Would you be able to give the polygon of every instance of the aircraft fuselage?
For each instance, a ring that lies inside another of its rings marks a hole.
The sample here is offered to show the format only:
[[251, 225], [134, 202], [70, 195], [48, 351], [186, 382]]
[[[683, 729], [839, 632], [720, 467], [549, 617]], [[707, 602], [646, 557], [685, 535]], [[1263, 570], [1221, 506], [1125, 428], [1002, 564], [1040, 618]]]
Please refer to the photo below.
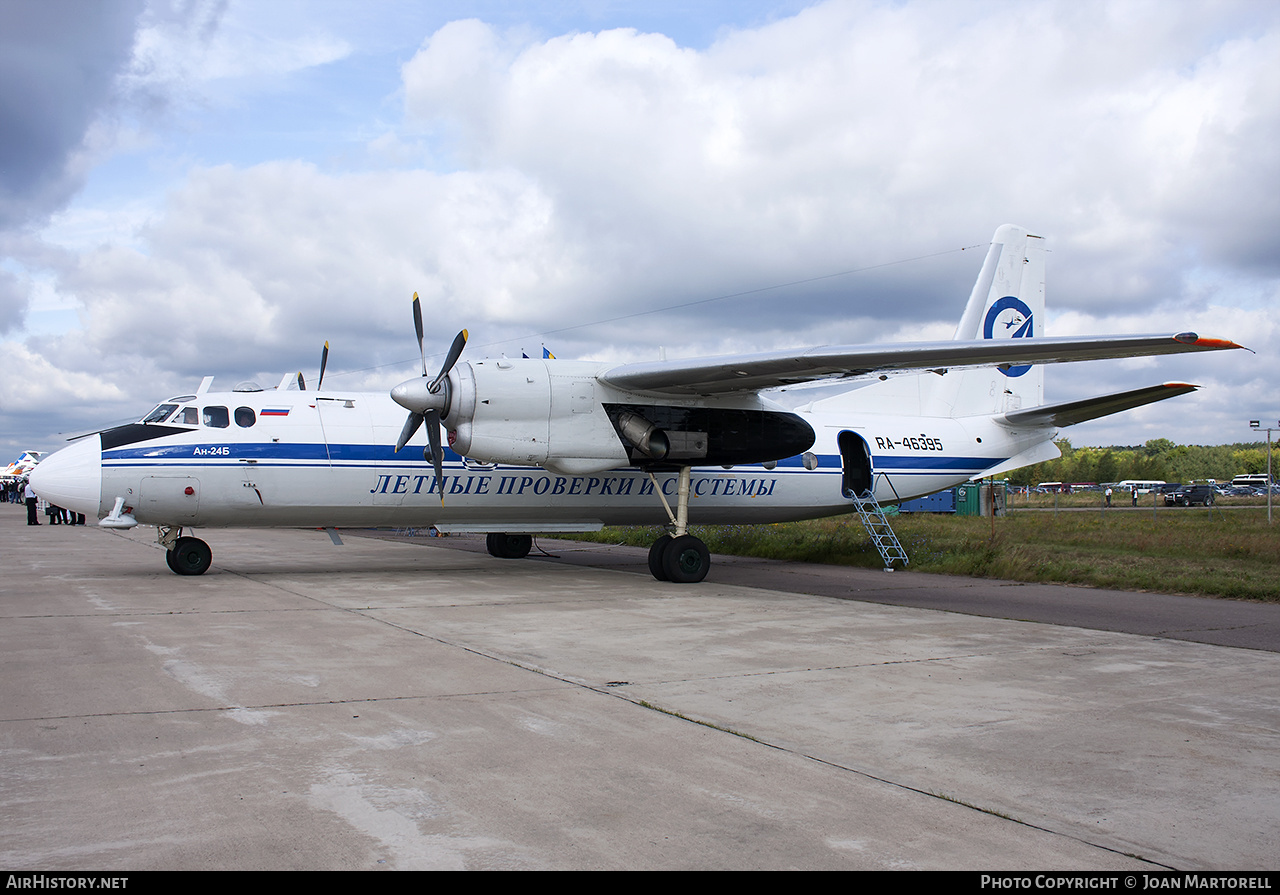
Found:
[[[329, 526], [451, 527], [455, 530], [526, 532], [591, 529], [601, 525], [664, 524], [668, 519], [656, 489], [672, 502], [677, 489], [677, 470], [652, 472], [624, 464], [588, 472], [554, 471], [536, 466], [475, 462], [446, 449], [442, 495], [421, 444], [392, 449], [404, 412], [383, 393], [292, 392], [206, 393], [188, 403], [203, 416], [202, 424], [139, 423], [90, 436], [51, 456], [41, 478], [60, 483], [61, 495], [48, 495], [72, 508], [101, 518], [111, 513], [118, 497], [137, 523], [186, 527]], [[692, 467], [689, 517], [696, 523], [767, 523], [835, 515], [852, 509], [844, 490], [850, 451], [841, 452], [840, 433], [853, 432], [868, 445], [876, 496], [882, 503], [909, 499], [962, 483], [1050, 436], [1051, 430], [1015, 432], [990, 420], [793, 412], [811, 426], [815, 437], [809, 451], [766, 464]]]

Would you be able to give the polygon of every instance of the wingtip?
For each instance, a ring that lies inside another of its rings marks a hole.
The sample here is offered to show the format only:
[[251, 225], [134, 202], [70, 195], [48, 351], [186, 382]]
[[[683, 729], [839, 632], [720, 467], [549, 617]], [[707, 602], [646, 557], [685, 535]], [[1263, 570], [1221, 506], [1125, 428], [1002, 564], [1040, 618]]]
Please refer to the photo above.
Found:
[[1252, 351], [1239, 344], [1227, 339], [1199, 338], [1194, 343], [1199, 347], [1214, 349], [1238, 349], [1242, 348]]
[[1238, 349], [1251, 350], [1231, 340], [1202, 337], [1194, 332], [1182, 332], [1174, 335], [1174, 340], [1181, 343], [1208, 350]]

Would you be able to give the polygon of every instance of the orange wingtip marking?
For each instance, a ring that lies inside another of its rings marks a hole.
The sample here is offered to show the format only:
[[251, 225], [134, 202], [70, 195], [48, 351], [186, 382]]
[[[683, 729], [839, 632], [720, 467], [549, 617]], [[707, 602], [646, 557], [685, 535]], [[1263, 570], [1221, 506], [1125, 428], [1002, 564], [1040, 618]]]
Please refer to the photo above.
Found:
[[1194, 343], [1197, 347], [1214, 348], [1220, 348], [1227, 349], [1244, 347], [1230, 340], [1206, 338], [1197, 338]]

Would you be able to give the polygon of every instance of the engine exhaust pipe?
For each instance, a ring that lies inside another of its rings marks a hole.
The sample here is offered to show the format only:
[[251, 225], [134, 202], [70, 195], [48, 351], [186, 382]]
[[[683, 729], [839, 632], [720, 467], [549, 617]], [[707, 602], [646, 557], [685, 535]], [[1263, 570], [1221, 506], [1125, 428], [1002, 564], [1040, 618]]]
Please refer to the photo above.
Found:
[[670, 452], [670, 443], [664, 431], [643, 417], [631, 412], [624, 412], [618, 418], [618, 426], [624, 437], [644, 455], [655, 460], [663, 460]]

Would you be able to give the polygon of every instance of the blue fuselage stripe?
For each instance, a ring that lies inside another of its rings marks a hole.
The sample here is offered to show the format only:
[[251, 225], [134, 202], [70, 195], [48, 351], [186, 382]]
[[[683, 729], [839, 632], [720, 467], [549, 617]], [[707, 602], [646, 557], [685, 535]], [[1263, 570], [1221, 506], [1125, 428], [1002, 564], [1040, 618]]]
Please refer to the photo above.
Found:
[[[103, 466], [109, 468], [192, 466], [224, 467], [252, 463], [254, 467], [319, 468], [333, 466], [345, 468], [390, 468], [413, 469], [430, 468], [429, 461], [420, 458], [416, 450], [397, 452], [387, 445], [300, 443], [251, 443], [158, 445], [153, 443], [103, 451]], [[1001, 462], [1004, 458], [924, 456], [882, 456], [871, 458], [875, 472], [912, 476], [976, 474]], [[842, 464], [840, 454], [818, 455], [818, 472], [841, 472]], [[777, 471], [787, 473], [804, 472], [802, 459], [797, 456], [778, 461]], [[444, 462], [451, 467], [463, 467], [462, 457], [445, 447]], [[737, 468], [740, 473], [771, 472], [758, 465]], [[503, 464], [501, 468], [524, 468]]]

